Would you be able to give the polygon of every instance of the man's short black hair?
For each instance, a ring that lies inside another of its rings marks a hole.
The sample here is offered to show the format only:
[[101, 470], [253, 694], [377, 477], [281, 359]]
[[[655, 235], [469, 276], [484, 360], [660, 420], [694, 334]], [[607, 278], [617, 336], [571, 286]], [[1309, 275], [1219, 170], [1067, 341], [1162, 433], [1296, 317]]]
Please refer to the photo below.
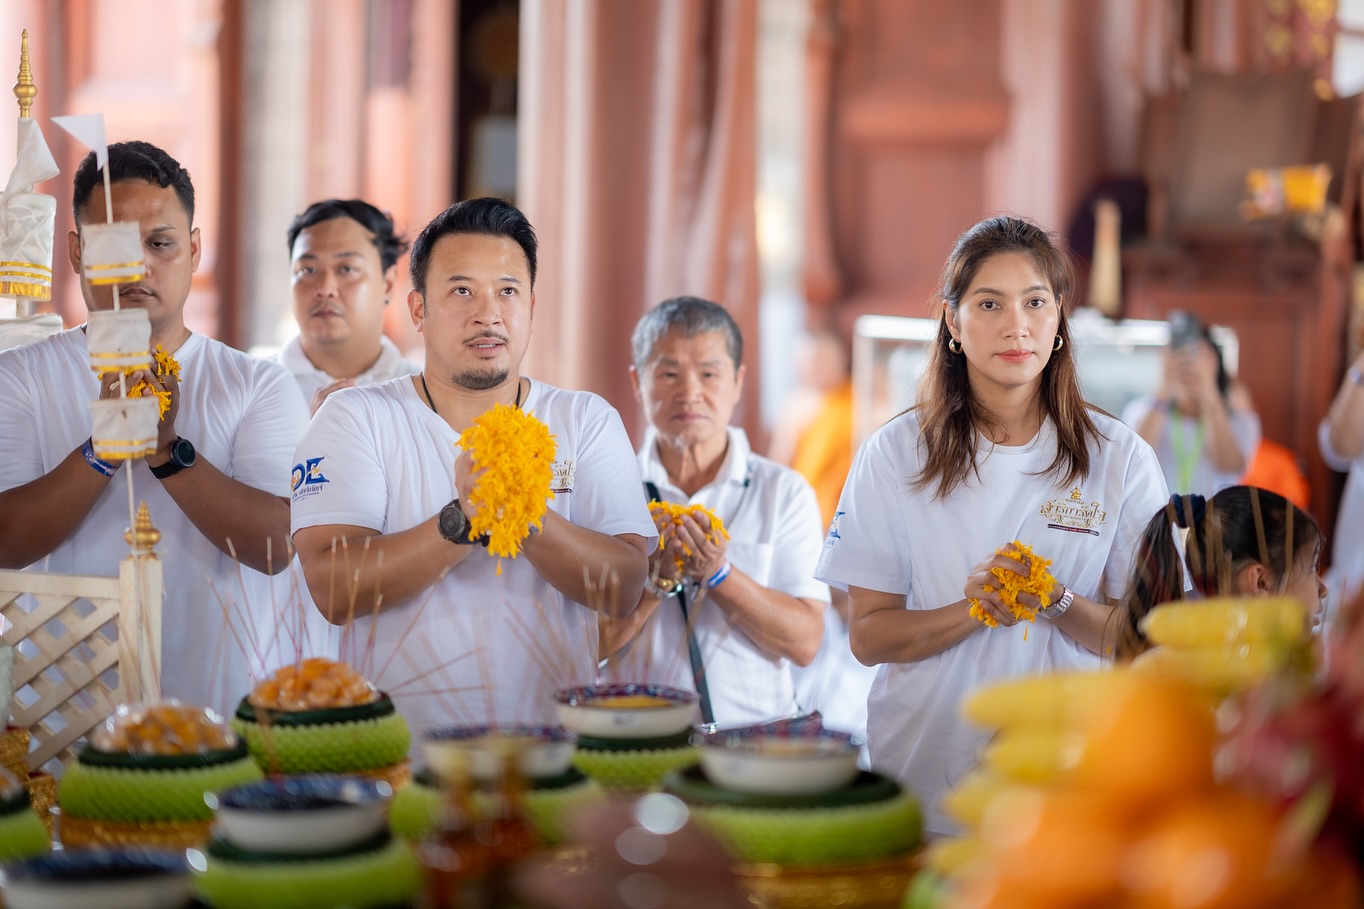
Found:
[[[173, 158], [163, 150], [145, 141], [132, 140], [108, 145], [108, 169], [111, 184], [132, 180], [142, 180], [164, 188], [173, 188], [192, 227], [194, 211], [194, 190], [189, 173]], [[102, 184], [102, 177], [97, 167], [95, 154], [92, 150], [81, 162], [74, 174], [72, 204], [74, 217], [77, 223], [81, 223], [81, 214], [97, 185]], [[103, 220], [102, 215], [92, 220]]]
[[328, 199], [311, 204], [300, 214], [294, 217], [288, 228], [288, 242], [291, 255], [298, 236], [303, 230], [325, 221], [341, 218], [348, 218], [356, 222], [372, 235], [372, 242], [378, 252], [384, 272], [395, 265], [398, 259], [409, 248], [405, 238], [395, 234], [393, 218], [370, 203], [357, 199]]
[[413, 288], [424, 295], [432, 248], [440, 238], [453, 234], [478, 234], [510, 238], [521, 247], [527, 260], [532, 289], [535, 281], [537, 262], [537, 240], [533, 227], [519, 209], [503, 200], [490, 197], [482, 197], [455, 203], [439, 214], [422, 230], [413, 244], [410, 260], [410, 275]]

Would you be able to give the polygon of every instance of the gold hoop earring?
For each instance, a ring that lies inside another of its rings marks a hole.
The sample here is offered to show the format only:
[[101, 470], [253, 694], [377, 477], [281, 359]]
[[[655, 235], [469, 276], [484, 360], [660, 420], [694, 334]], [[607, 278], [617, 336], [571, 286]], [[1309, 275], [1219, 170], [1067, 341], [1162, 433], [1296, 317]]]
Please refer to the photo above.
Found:
[[947, 347], [951, 353], [958, 355], [962, 354], [962, 348], [960, 342], [954, 338], [949, 338], [947, 342]]
[[1059, 351], [1064, 347], [1064, 338], [1059, 334], [1054, 338], [1053, 349], [1054, 352]]

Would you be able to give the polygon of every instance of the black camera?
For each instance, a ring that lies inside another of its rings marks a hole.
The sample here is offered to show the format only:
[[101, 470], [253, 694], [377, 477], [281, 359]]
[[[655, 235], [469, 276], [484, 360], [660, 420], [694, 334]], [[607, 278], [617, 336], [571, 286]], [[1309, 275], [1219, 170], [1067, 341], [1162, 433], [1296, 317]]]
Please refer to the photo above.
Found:
[[1169, 313], [1168, 318], [1170, 345], [1171, 349], [1179, 349], [1193, 344], [1203, 339], [1203, 332], [1201, 324], [1197, 317], [1190, 313], [1180, 310], [1174, 310]]

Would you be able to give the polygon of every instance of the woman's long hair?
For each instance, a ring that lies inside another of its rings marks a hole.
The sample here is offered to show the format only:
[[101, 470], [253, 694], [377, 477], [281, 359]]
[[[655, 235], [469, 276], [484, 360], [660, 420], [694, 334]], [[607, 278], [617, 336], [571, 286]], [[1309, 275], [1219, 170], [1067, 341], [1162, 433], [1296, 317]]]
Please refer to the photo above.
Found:
[[[1123, 598], [1114, 616], [1117, 623], [1116, 654], [1119, 660], [1129, 659], [1151, 647], [1141, 628], [1141, 621], [1155, 606], [1187, 598], [1183, 571], [1187, 571], [1193, 597], [1229, 596], [1233, 577], [1248, 565], [1261, 564], [1273, 574], [1282, 590], [1290, 581], [1305, 556], [1316, 558], [1324, 538], [1314, 518], [1277, 493], [1251, 486], [1231, 486], [1220, 491], [1209, 500], [1197, 495], [1174, 496], [1148, 523], [1139, 542], [1136, 560]], [[1175, 528], [1187, 529], [1182, 560], [1173, 532]]]
[[[1080, 392], [1065, 307], [1071, 300], [1074, 273], [1068, 256], [1052, 235], [1025, 219], [1002, 216], [981, 221], [959, 237], [944, 267], [939, 297], [955, 313], [979, 270], [991, 256], [1017, 251], [1029, 255], [1051, 288], [1060, 309], [1057, 335], [1064, 341], [1061, 351], [1052, 351], [1043, 372], [1039, 396], [1042, 409], [1055, 428], [1058, 443], [1055, 458], [1044, 473], [1053, 473], [1066, 486], [1088, 475], [1091, 462], [1090, 446], [1103, 439]], [[935, 499], [945, 498], [973, 472], [978, 476], [979, 431], [995, 421], [970, 391], [965, 355], [950, 352], [947, 346], [950, 337], [945, 310], [940, 317], [936, 342], [932, 345], [917, 404], [925, 455], [922, 469], [912, 482], [917, 490], [932, 488]]]

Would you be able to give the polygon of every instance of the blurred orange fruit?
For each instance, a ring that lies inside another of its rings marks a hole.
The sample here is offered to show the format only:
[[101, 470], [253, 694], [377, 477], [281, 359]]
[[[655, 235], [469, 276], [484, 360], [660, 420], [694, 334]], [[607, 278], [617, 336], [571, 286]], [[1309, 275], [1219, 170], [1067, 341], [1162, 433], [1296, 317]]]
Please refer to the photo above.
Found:
[[979, 834], [986, 853], [986, 861], [1004, 883], [1022, 892], [1041, 895], [1068, 905], [1109, 898], [1118, 893], [1120, 865], [1125, 846], [1119, 818], [1086, 793], [1064, 788], [1048, 790], [1013, 789], [1000, 793], [986, 809]]
[[1132, 845], [1122, 871], [1126, 888], [1153, 909], [1256, 909], [1280, 906], [1296, 870], [1274, 852], [1280, 822], [1277, 810], [1259, 798], [1229, 790], [1221, 790], [1184, 802], [1161, 814]]
[[1215, 738], [1214, 718], [1205, 701], [1184, 682], [1123, 672], [1124, 682], [1111, 688], [1112, 696], [1107, 708], [1093, 715], [1081, 731], [1084, 737], [1074, 768], [1074, 782], [1112, 805], [1138, 809], [1161, 805], [1170, 799], [1212, 788], [1212, 767]]

